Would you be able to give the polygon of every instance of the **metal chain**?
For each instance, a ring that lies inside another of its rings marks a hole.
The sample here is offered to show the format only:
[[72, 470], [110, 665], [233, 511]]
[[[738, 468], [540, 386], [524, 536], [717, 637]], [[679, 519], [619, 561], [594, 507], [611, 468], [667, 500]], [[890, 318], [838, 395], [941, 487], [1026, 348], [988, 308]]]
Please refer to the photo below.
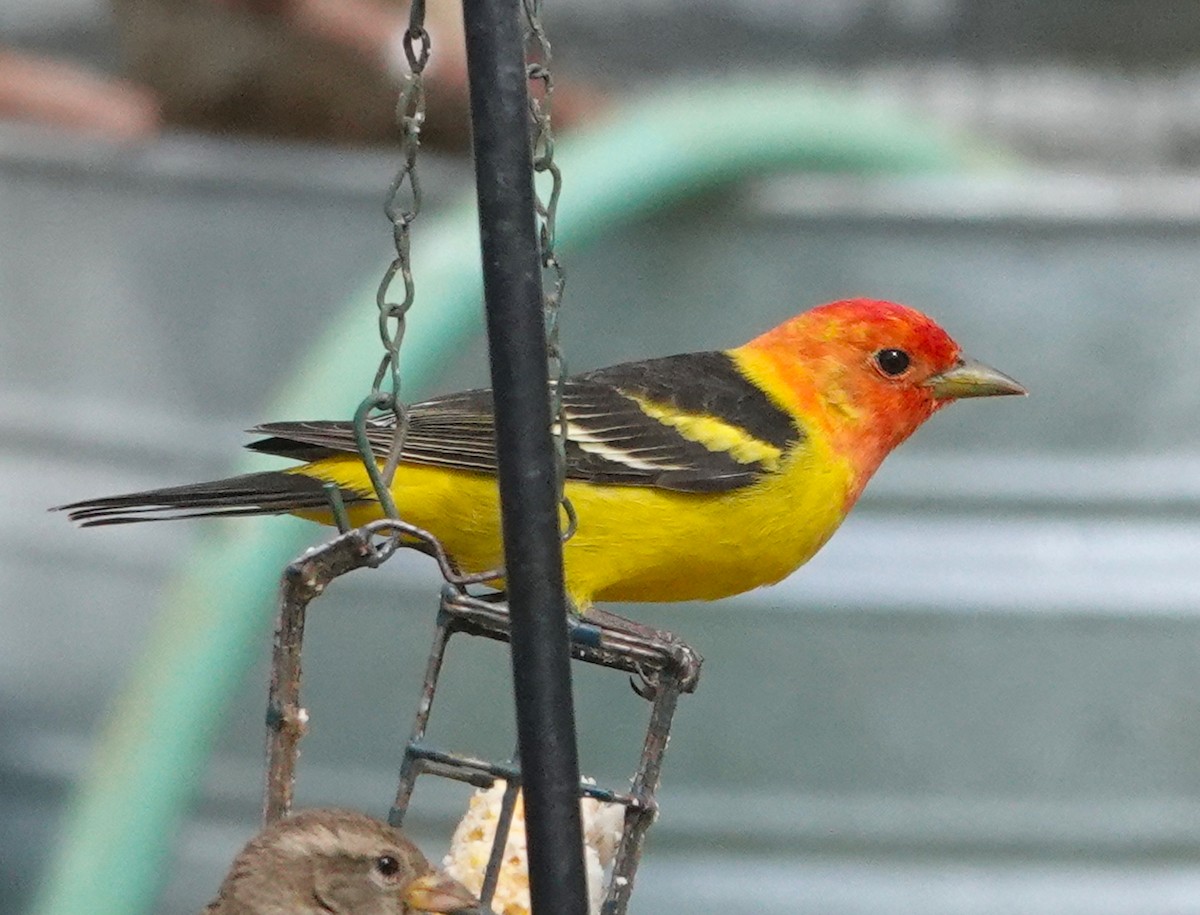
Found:
[[[429, 60], [431, 45], [429, 34], [425, 27], [425, 0], [412, 0], [408, 27], [402, 37], [402, 47], [409, 69], [402, 86], [396, 110], [401, 132], [402, 163], [391, 184], [384, 211], [392, 226], [395, 257], [384, 273], [376, 294], [380, 337], [385, 351], [375, 375], [371, 391], [355, 413], [354, 424], [356, 443], [378, 499], [386, 515], [394, 520], [399, 516], [389, 489], [401, 456], [408, 423], [407, 410], [400, 396], [399, 350], [406, 330], [406, 316], [414, 301], [415, 291], [410, 255], [410, 227], [421, 211], [422, 197], [416, 166], [426, 111], [426, 97], [423, 74]], [[380, 470], [367, 434], [368, 423], [379, 423], [378, 414], [389, 414], [392, 437], [384, 467]], [[389, 297], [397, 274], [403, 282], [403, 297], [399, 302]], [[344, 532], [347, 523], [343, 509], [337, 521]], [[379, 558], [385, 558], [395, 549], [394, 545]]]
[[[565, 494], [567, 421], [562, 394], [568, 368], [559, 341], [559, 314], [565, 283], [565, 273], [556, 251], [556, 214], [562, 187], [562, 174], [554, 159], [554, 138], [552, 128], [552, 107], [554, 84], [551, 70], [552, 52], [541, 18], [542, 0], [522, 0], [525, 17], [527, 77], [530, 82], [530, 114], [535, 182], [535, 203], [538, 215], [544, 295], [544, 317], [549, 367], [551, 411], [555, 421], [554, 434], [556, 486], [566, 520], [562, 535], [564, 542], [576, 533], [577, 519], [573, 506]], [[549, 177], [548, 194], [539, 191], [537, 177], [543, 174]]]

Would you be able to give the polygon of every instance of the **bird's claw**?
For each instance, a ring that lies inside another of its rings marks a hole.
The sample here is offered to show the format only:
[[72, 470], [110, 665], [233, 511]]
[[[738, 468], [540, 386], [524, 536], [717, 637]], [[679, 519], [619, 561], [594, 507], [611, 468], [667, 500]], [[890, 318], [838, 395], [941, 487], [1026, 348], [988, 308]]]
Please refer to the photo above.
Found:
[[632, 689], [640, 698], [653, 703], [658, 698], [659, 688], [656, 675], [648, 674], [642, 664], [638, 663], [636, 676], [630, 676], [629, 681]]

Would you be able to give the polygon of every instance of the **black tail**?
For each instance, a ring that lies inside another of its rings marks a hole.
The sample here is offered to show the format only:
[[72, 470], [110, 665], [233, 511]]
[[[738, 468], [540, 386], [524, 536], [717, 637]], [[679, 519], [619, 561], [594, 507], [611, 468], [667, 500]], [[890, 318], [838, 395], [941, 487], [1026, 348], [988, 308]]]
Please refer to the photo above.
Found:
[[[51, 509], [67, 511], [70, 518], [85, 527], [194, 517], [278, 514], [304, 509], [318, 509], [329, 505], [323, 482], [303, 475], [272, 471], [243, 475], [216, 481], [81, 501]], [[363, 500], [359, 493], [342, 489], [345, 504]]]

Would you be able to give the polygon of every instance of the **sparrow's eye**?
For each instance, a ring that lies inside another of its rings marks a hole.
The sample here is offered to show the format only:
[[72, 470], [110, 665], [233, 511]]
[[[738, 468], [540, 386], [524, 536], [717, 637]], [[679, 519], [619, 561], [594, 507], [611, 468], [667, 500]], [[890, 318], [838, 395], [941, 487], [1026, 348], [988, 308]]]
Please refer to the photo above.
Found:
[[400, 863], [397, 858], [387, 854], [376, 857], [375, 867], [378, 872], [385, 876], [394, 876], [400, 869]]
[[894, 348], [889, 348], [878, 351], [875, 355], [875, 361], [881, 371], [888, 376], [897, 376], [902, 374], [909, 368], [911, 361], [909, 354], [902, 350]]

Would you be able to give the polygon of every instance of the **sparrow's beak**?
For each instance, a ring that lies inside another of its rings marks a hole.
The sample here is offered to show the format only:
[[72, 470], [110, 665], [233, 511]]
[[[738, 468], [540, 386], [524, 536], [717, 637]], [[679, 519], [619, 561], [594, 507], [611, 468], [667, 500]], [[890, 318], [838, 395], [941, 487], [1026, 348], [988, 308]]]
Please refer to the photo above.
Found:
[[404, 902], [413, 912], [440, 913], [475, 912], [480, 905], [479, 900], [466, 889], [462, 884], [446, 875], [435, 871], [418, 878], [411, 882], [405, 892]]
[[1027, 395], [1026, 389], [1010, 377], [978, 361], [962, 358], [953, 368], [927, 378], [922, 384], [931, 389], [936, 398], [945, 400], [962, 398], [1007, 395]]

